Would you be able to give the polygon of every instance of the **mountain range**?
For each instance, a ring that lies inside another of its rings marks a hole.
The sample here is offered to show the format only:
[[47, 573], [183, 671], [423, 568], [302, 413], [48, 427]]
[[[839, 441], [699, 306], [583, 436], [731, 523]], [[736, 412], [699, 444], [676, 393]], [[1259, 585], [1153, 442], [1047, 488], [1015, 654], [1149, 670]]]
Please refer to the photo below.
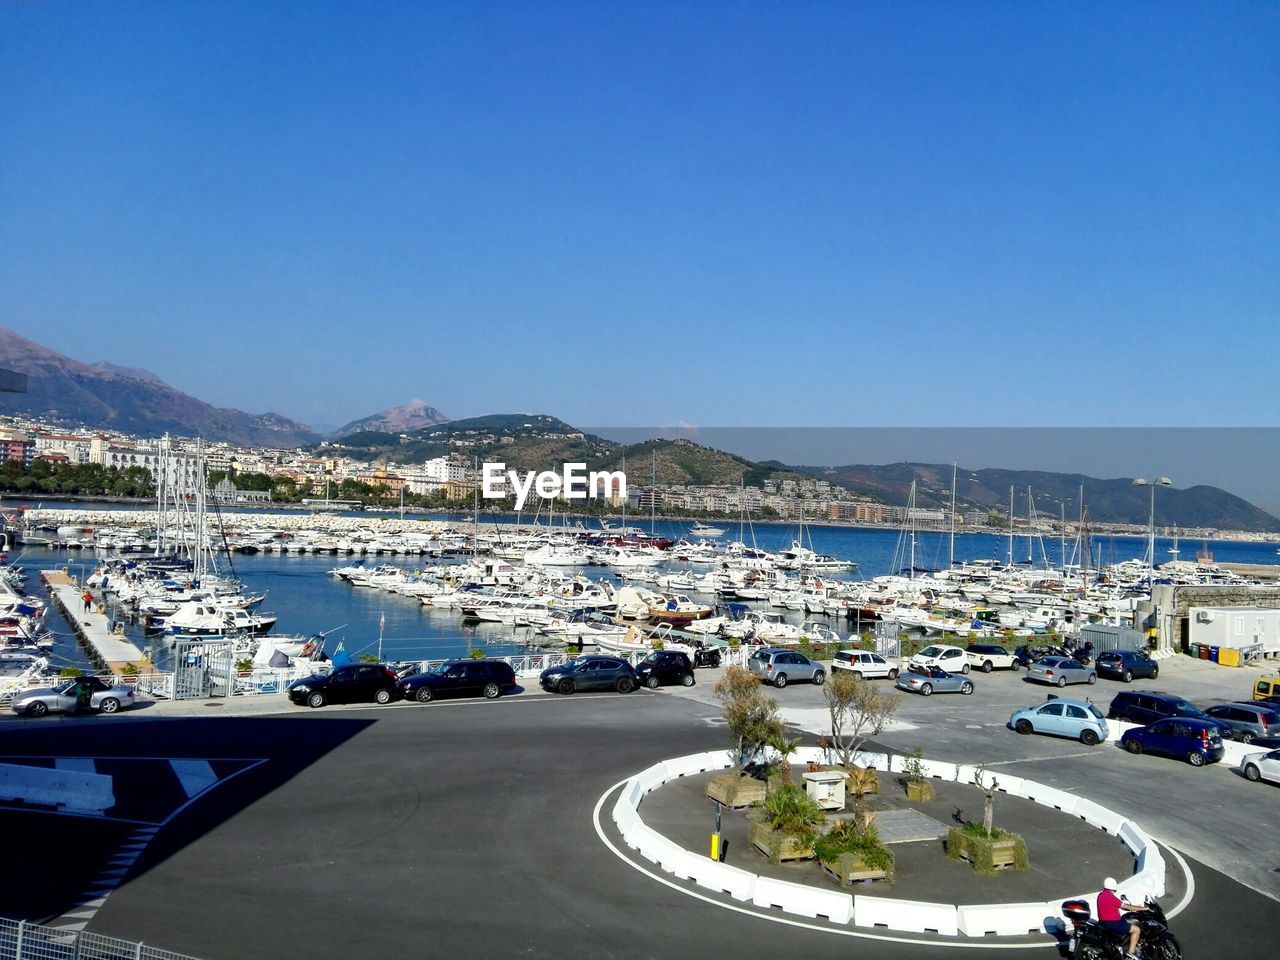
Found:
[[28, 392], [0, 395], [0, 413], [28, 416], [114, 430], [150, 438], [168, 433], [263, 447], [289, 448], [312, 444], [319, 438], [307, 426], [275, 413], [256, 415], [229, 408], [218, 408], [179, 391], [149, 371], [107, 363], [85, 363], [47, 348], [6, 329], [0, 327], [0, 366], [28, 375]]
[[[585, 462], [589, 469], [618, 469], [625, 462], [634, 486], [646, 486], [653, 479], [662, 484], [758, 485], [768, 478], [817, 477], [887, 504], [905, 505], [914, 480], [917, 506], [946, 506], [950, 499], [952, 469], [950, 464], [898, 463], [885, 465], [791, 466], [773, 461], [756, 462], [683, 439], [657, 439], [627, 446], [587, 433], [546, 414], [500, 414], [451, 421], [435, 408], [417, 400], [348, 423], [324, 439], [306, 425], [274, 413], [255, 414], [212, 406], [171, 386], [147, 370], [104, 362], [86, 364], [0, 327], [0, 366], [28, 375], [27, 394], [0, 394], [0, 412], [112, 429], [147, 438], [169, 433], [237, 444], [288, 449], [329, 447], [365, 459], [383, 458], [414, 464], [448, 453], [461, 453], [470, 458], [505, 461], [511, 469], [555, 469], [565, 462]], [[1092, 521], [1143, 524], [1148, 518], [1151, 491], [1126, 479], [1099, 479], [1076, 474], [989, 468], [957, 471], [956, 499], [962, 510], [1007, 509], [1012, 486], [1015, 516], [1028, 516], [1027, 488], [1039, 517], [1078, 516], [1081, 486]], [[1159, 523], [1187, 527], [1280, 532], [1280, 519], [1217, 487], [1197, 486], [1185, 489], [1163, 488], [1156, 493]]]

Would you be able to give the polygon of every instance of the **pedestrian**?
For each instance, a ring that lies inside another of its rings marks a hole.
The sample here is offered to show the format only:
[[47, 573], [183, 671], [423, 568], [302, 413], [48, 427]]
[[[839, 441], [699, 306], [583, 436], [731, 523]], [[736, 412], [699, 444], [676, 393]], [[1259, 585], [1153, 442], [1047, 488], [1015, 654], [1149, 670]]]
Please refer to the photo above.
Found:
[[93, 599], [92, 594], [87, 590], [82, 597], [84, 605], [84, 612], [87, 613], [91, 611], [92, 603]]

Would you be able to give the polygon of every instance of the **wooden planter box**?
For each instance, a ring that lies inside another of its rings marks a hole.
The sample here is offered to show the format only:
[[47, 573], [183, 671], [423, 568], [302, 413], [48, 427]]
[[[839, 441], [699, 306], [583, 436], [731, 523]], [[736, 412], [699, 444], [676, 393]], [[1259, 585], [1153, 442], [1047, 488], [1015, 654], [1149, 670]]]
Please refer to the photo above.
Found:
[[936, 793], [933, 786], [928, 780], [923, 781], [906, 781], [906, 795], [909, 800], [919, 802], [926, 802], [936, 800]]
[[[1007, 834], [998, 839], [988, 840], [973, 837], [954, 827], [949, 833], [946, 843], [949, 855], [965, 860], [980, 874], [1009, 869], [1024, 869], [1026, 865], [1026, 850], [1024, 838], [1016, 834]], [[990, 859], [988, 863], [983, 848], [990, 848]]]
[[764, 802], [766, 794], [766, 785], [764, 781], [740, 774], [735, 770], [712, 775], [708, 778], [706, 786], [706, 796], [732, 809], [740, 809]]
[[773, 829], [767, 821], [761, 820], [751, 824], [748, 836], [751, 844], [775, 862], [813, 859], [815, 855], [811, 842], [803, 843], [798, 842], [793, 838]]
[[855, 854], [847, 853], [841, 855], [833, 861], [823, 860], [819, 861], [824, 873], [842, 886], [847, 886], [857, 881], [870, 880], [884, 880], [889, 878], [888, 872], [867, 865]]

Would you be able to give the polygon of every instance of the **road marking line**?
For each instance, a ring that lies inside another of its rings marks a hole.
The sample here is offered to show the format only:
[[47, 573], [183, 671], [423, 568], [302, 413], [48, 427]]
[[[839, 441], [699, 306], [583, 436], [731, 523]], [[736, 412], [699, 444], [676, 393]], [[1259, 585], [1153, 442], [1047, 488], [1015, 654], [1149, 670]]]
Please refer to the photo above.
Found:
[[218, 782], [218, 778], [209, 762], [205, 760], [170, 760], [169, 764], [178, 778], [188, 798], [195, 797]]

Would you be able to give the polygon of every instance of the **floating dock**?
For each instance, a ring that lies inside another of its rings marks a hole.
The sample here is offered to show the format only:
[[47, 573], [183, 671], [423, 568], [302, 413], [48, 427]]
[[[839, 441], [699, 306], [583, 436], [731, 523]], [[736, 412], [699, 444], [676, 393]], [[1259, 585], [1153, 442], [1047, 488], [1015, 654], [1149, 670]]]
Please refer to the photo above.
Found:
[[85, 612], [82, 590], [67, 573], [59, 571], [43, 571], [42, 578], [55, 605], [73, 628], [81, 644], [95, 665], [119, 676], [125, 666], [140, 667], [145, 661], [144, 653], [125, 636], [112, 634], [110, 623], [101, 605], [95, 602], [89, 612]]

